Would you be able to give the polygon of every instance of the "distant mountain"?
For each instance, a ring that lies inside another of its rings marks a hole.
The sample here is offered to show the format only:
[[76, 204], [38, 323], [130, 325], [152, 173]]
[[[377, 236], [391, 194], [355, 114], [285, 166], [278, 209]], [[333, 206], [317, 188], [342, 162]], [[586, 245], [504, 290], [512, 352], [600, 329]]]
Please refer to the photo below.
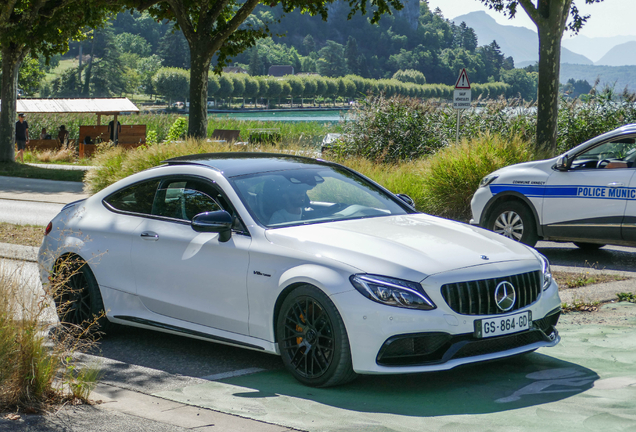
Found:
[[[521, 65], [533, 64], [538, 61], [538, 37], [536, 32], [524, 27], [500, 25], [490, 16], [486, 12], [480, 11], [474, 12], [456, 17], [451, 20], [457, 25], [464, 21], [468, 26], [474, 29], [477, 36], [479, 45], [486, 45], [495, 40], [500, 47], [502, 52], [507, 56], [512, 56], [517, 67]], [[562, 48], [561, 57], [561, 62], [564, 63], [593, 65], [593, 61], [582, 55], [574, 53], [566, 48]]]
[[590, 37], [580, 35], [572, 36], [565, 35], [562, 41], [562, 45], [572, 51], [586, 56], [597, 64], [600, 59], [611, 49], [615, 46], [630, 41], [636, 41], [636, 35], [588, 38]]
[[584, 65], [570, 64], [562, 63], [560, 70], [560, 82], [564, 83], [572, 78], [576, 80], [584, 80], [593, 85], [598, 77], [599, 81], [597, 89], [601, 90], [608, 86], [613, 88], [616, 93], [621, 93], [626, 86], [632, 92], [636, 91], [636, 69], [632, 66], [606, 66]]
[[599, 60], [595, 63], [596, 65], [613, 66], [631, 66], [636, 65], [636, 41], [630, 41], [613, 47]]

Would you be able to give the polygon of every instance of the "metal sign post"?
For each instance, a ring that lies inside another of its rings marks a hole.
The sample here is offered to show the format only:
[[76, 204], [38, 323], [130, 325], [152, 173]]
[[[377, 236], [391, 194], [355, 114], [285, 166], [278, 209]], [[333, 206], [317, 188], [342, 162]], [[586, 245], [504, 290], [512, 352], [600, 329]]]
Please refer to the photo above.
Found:
[[471, 89], [469, 80], [465, 69], [462, 69], [455, 85], [453, 104], [453, 108], [457, 110], [457, 122], [456, 143], [458, 143], [459, 139], [460, 116], [461, 110], [471, 108]]

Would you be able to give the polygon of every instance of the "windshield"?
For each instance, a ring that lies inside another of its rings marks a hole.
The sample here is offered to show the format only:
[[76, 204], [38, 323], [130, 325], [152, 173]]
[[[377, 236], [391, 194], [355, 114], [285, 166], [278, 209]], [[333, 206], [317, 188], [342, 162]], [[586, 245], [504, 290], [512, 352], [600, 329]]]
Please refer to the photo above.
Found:
[[346, 170], [335, 167], [310, 168], [272, 172], [233, 177], [229, 179], [253, 217], [263, 226], [274, 227], [340, 220], [407, 214], [407, 210], [387, 194], [362, 178]]

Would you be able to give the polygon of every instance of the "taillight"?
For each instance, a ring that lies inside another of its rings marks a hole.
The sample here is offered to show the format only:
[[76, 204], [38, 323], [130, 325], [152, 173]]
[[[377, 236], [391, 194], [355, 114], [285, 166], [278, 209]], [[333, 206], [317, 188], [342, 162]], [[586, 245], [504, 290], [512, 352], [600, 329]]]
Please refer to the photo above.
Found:
[[51, 232], [52, 228], [52, 222], [48, 222], [50, 223], [46, 226], [44, 235], [46, 236], [47, 235]]

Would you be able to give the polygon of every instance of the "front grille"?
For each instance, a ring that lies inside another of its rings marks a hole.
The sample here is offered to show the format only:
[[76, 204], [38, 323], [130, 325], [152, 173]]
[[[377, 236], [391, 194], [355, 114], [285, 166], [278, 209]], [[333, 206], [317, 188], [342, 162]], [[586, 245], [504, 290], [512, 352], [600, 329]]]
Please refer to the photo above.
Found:
[[[541, 270], [504, 277], [446, 284], [442, 286], [441, 291], [444, 298], [453, 311], [465, 315], [490, 315], [508, 313], [525, 307], [535, 302], [541, 293], [542, 283], [542, 277]], [[503, 311], [497, 307], [495, 300], [495, 290], [498, 284], [504, 281], [508, 281], [515, 287], [516, 299], [512, 308], [507, 311]]]

